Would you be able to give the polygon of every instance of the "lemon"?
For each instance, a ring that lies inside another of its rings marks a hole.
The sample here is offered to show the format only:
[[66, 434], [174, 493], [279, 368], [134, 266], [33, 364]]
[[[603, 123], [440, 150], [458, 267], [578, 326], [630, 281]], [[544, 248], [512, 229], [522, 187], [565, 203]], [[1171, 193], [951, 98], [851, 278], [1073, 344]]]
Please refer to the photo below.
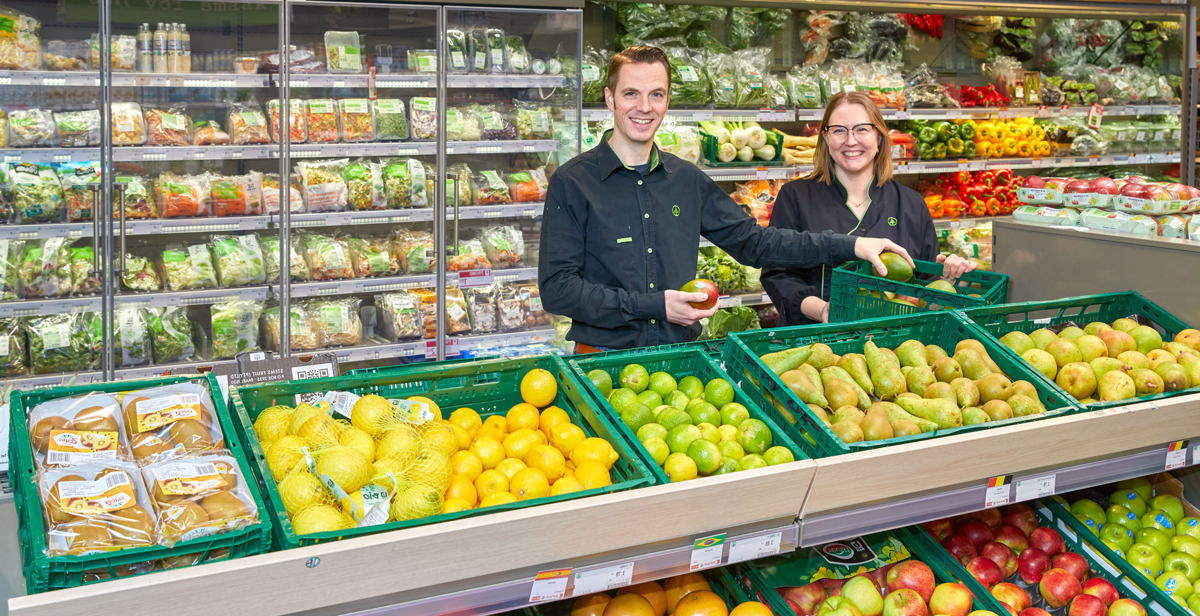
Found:
[[522, 400], [538, 408], [543, 408], [552, 404], [557, 396], [558, 387], [556, 379], [549, 371], [540, 368], [528, 371], [521, 380], [520, 391]]
[[578, 426], [571, 423], [564, 423], [554, 426], [550, 431], [550, 443], [565, 455], [569, 455], [577, 445], [584, 441], [587, 437], [585, 432]]
[[507, 492], [509, 488], [509, 477], [497, 470], [491, 469], [483, 472], [475, 479], [474, 484], [477, 494], [481, 499], [485, 499], [491, 495], [500, 492]]
[[455, 437], [456, 450], [465, 450], [469, 447], [473, 439], [471, 433], [459, 425], [451, 423], [450, 427]]
[[450, 422], [461, 427], [473, 436], [482, 424], [482, 420], [478, 412], [470, 408], [464, 407], [457, 409], [451, 413], [448, 419]]
[[473, 505], [464, 500], [457, 498], [446, 498], [443, 502], [441, 513], [451, 513], [473, 509]]
[[548, 496], [550, 492], [550, 483], [540, 470], [533, 468], [526, 468], [516, 473], [509, 483], [510, 492], [520, 500], [529, 500]]
[[308, 403], [300, 403], [291, 414], [289, 425], [288, 433], [293, 435], [298, 433], [302, 425], [314, 416], [325, 414], [321, 409]]
[[504, 458], [495, 468], [510, 479], [519, 471], [527, 467], [527, 466], [523, 461], [513, 458]]
[[378, 441], [375, 453], [377, 459], [395, 459], [405, 462], [412, 461], [418, 452], [420, 444], [418, 432], [410, 426], [404, 425], [398, 425], [382, 433]]
[[572, 476], [563, 476], [552, 484], [550, 492], [550, 496], [555, 496], [585, 490], [584, 486], [579, 480]]
[[306, 446], [305, 440], [299, 436], [291, 435], [286, 435], [273, 443], [265, 457], [274, 478], [277, 482], [283, 479], [304, 456], [303, 450]]
[[264, 444], [275, 441], [288, 434], [291, 416], [294, 411], [292, 407], [277, 405], [263, 410], [256, 419], [254, 423], [254, 430], [260, 442]]
[[536, 446], [540, 443], [540, 441], [535, 430], [527, 428], [522, 428], [516, 430], [505, 437], [503, 443], [506, 457], [522, 459]]
[[374, 470], [371, 462], [360, 453], [352, 448], [341, 446], [336, 446], [315, 453], [317, 474], [327, 476], [346, 492], [356, 491], [363, 486], [370, 480]]
[[588, 437], [573, 448], [570, 454], [570, 459], [577, 464], [587, 461], [593, 461], [601, 464], [610, 469], [619, 457], [608, 441], [598, 437]]
[[304, 422], [296, 434], [307, 441], [311, 449], [322, 449], [338, 445], [339, 430], [336, 421], [331, 417], [322, 413], [318, 413]]
[[400, 461], [392, 458], [375, 461], [372, 466], [373, 475], [370, 483], [382, 486], [391, 494], [397, 493], [406, 488], [410, 481], [403, 476], [407, 465]]
[[396, 495], [393, 499], [391, 510], [392, 518], [397, 521], [416, 519], [435, 515], [441, 511], [443, 503], [441, 491], [433, 486], [414, 484], [404, 491]]
[[605, 466], [597, 462], [586, 461], [579, 464], [572, 475], [587, 489], [599, 488], [611, 485], [611, 479], [609, 471]]
[[480, 427], [475, 434], [475, 439], [486, 438], [493, 438], [498, 441], [502, 441], [504, 437], [508, 432], [507, 420], [504, 415], [496, 414], [485, 419]]
[[671, 453], [670, 449], [666, 442], [661, 438], [657, 437], [652, 437], [642, 442], [643, 446], [651, 456], [655, 463], [661, 466]]
[[427, 411], [431, 414], [433, 419], [437, 420], [441, 420], [442, 416], [440, 408], [433, 400], [423, 396], [413, 396], [406, 399], [407, 401], [417, 403], [409, 412], [419, 418], [424, 415], [423, 411]]
[[570, 423], [570, 418], [566, 411], [556, 406], [550, 406], [541, 411], [539, 419], [539, 429], [549, 437], [552, 430], [555, 426], [565, 423]]
[[496, 492], [481, 500], [480, 504], [480, 508], [488, 507], [492, 506], [517, 502], [517, 498], [512, 494], [508, 492]]
[[286, 476], [278, 485], [278, 490], [285, 509], [289, 515], [294, 515], [308, 506], [325, 502], [333, 497], [318, 478], [307, 470], [299, 470]]
[[505, 415], [507, 429], [511, 432], [525, 428], [533, 430], [538, 430], [540, 423], [540, 417], [538, 409], [533, 405], [526, 403], [519, 403], [510, 408]]
[[462, 475], [473, 481], [484, 469], [481, 459], [474, 451], [459, 451], [452, 455], [450, 459], [452, 471], [455, 475]]
[[354, 526], [353, 521], [338, 509], [326, 504], [318, 504], [307, 507], [291, 517], [294, 534], [300, 535], [348, 529]]
[[673, 453], [665, 460], [663, 468], [671, 482], [677, 482], [696, 478], [698, 474], [698, 469], [695, 461], [684, 453]]
[[377, 394], [369, 394], [356, 401], [351, 410], [351, 421], [352, 425], [368, 433], [374, 438], [378, 438], [380, 434], [394, 423], [394, 410], [388, 401]]
[[559, 450], [549, 445], [537, 445], [527, 454], [523, 460], [528, 467], [541, 471], [548, 481], [552, 483], [565, 474], [565, 458]]
[[484, 469], [488, 469], [495, 468], [505, 456], [505, 450], [502, 444], [498, 440], [489, 437], [477, 438], [471, 445], [470, 451], [476, 455], [480, 460]]
[[421, 454], [405, 471], [405, 477], [416, 483], [423, 483], [440, 489], [444, 489], [452, 475], [452, 471], [449, 457], [437, 452], [429, 451]]
[[421, 438], [420, 436], [421, 452], [431, 451], [443, 454], [448, 457], [458, 450], [458, 440], [453, 429], [453, 424], [439, 420], [424, 423], [420, 428]]
[[460, 499], [467, 502], [473, 507], [478, 501], [478, 496], [477, 491], [471, 479], [461, 475], [454, 475], [451, 478], [444, 495], [446, 499], [453, 498]]
[[370, 461], [374, 461], [376, 448], [375, 442], [368, 433], [358, 428], [352, 427], [348, 427], [339, 434], [338, 439], [338, 443], [356, 450]]

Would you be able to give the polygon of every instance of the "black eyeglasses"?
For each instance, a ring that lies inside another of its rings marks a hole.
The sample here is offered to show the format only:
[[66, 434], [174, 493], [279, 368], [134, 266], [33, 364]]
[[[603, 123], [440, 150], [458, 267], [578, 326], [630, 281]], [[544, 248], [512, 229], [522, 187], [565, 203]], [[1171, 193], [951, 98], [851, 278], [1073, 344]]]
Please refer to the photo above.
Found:
[[857, 139], [863, 139], [867, 137], [878, 129], [873, 123], [863, 123], [848, 127], [841, 125], [830, 125], [823, 128], [824, 132], [828, 135], [838, 140], [845, 140], [851, 132]]

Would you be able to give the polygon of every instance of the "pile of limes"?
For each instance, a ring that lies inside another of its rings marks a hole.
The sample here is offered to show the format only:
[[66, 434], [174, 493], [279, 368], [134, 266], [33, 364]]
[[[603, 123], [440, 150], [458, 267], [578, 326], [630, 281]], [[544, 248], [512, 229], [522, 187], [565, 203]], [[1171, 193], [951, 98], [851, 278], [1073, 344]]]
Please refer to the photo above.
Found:
[[624, 366], [617, 376], [618, 387], [613, 389], [612, 374], [600, 369], [591, 370], [587, 375], [592, 384], [605, 396], [613, 408], [672, 482], [790, 462], [794, 460], [793, 452], [782, 446], [773, 446], [773, 436], [767, 424], [751, 416], [747, 408], [734, 400], [734, 388], [725, 378], [714, 378], [705, 383], [692, 374], [679, 379], [664, 371], [649, 373], [644, 366], [635, 363]]

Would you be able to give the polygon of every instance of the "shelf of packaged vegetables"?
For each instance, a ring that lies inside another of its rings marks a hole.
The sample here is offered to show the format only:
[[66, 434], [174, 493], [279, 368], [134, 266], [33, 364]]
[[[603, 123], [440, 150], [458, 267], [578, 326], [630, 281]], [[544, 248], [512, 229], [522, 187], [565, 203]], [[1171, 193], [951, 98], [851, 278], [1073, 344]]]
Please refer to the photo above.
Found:
[[[451, 74], [447, 76], [447, 86], [453, 88], [534, 88], [561, 87], [567, 84], [567, 77], [560, 75], [528, 75], [524, 74], [468, 75]], [[336, 88], [349, 87], [368, 87], [372, 78], [368, 75], [328, 74], [307, 74], [301, 73], [290, 76], [291, 87], [332, 87]], [[378, 74], [373, 77], [375, 88], [396, 88], [417, 89], [434, 88], [437, 84], [437, 75], [415, 74]], [[277, 86], [280, 80], [277, 75], [273, 75], [272, 80]]]
[[[223, 88], [255, 88], [269, 86], [268, 76], [256, 74], [212, 73], [163, 74], [159, 73], [131, 73], [117, 72], [112, 75], [112, 86], [119, 87]], [[0, 73], [0, 85], [45, 86], [101, 86], [101, 79], [99, 73], [94, 71], [36, 71], [4, 70]]]
[[[666, 118], [677, 121], [706, 121], [715, 120], [736, 122], [741, 121], [774, 122], [786, 123], [796, 121], [797, 112], [791, 110], [719, 109], [669, 109]], [[596, 121], [611, 120], [612, 112], [605, 108], [585, 108], [582, 115], [584, 121]]]
[[[436, 285], [436, 275], [432, 274], [366, 278], [293, 283], [290, 287], [291, 298], [302, 298], [369, 293], [376, 293], [414, 288], [431, 287]], [[477, 270], [447, 273], [447, 285], [460, 287], [479, 286], [493, 282], [505, 282], [537, 280], [537, 267], [503, 270]], [[486, 273], [486, 282], [480, 282], [479, 273]], [[271, 289], [278, 297], [280, 288], [273, 285]]]
[[[1072, 106], [1068, 107], [1020, 107], [1004, 108], [986, 107], [964, 108], [942, 108], [882, 109], [883, 118], [893, 120], [916, 119], [975, 119], [987, 117], [1012, 118], [1025, 117], [1042, 118], [1069, 117], [1085, 115], [1091, 110], [1091, 106]], [[825, 113], [823, 109], [777, 110], [684, 109], [672, 109], [667, 112], [667, 118], [678, 121], [706, 121], [713, 120], [770, 122], [819, 121]], [[1116, 105], [1104, 107], [1104, 116], [1180, 115], [1181, 105], [1165, 104], [1146, 105]], [[599, 121], [611, 119], [611, 112], [605, 108], [585, 108], [583, 112], [584, 121]]]
[[[206, 305], [235, 300], [266, 300], [268, 293], [268, 286], [259, 286], [129, 294], [116, 295], [115, 300], [117, 306], [164, 307], [180, 305]], [[6, 318], [11, 317], [36, 316], [78, 311], [98, 311], [102, 309], [102, 300], [98, 295], [87, 297], [64, 297], [16, 300], [0, 302], [0, 317]]]
[[[424, 357], [431, 360], [436, 354], [435, 341], [430, 339], [392, 343], [380, 343], [368, 344], [352, 347], [328, 349], [336, 354], [340, 363], [356, 362], [376, 360], [393, 360], [409, 357]], [[508, 332], [500, 334], [485, 334], [447, 337], [447, 356], [452, 358], [464, 351], [500, 346], [514, 346], [527, 344], [553, 342], [556, 332], [552, 327], [523, 331]]]
[[995, 216], [974, 217], [951, 219], [942, 218], [933, 220], [935, 228], [944, 228], [952, 230], [956, 230], [962, 228], [970, 228], [985, 223], [989, 223], [998, 220], [1011, 220], [1011, 215]]

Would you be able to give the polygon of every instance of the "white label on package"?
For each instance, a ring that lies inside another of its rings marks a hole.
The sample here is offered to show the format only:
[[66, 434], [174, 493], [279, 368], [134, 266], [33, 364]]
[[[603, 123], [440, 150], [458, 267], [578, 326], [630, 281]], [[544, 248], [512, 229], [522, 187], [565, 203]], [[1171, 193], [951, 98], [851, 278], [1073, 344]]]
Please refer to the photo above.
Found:
[[70, 343], [70, 328], [69, 324], [63, 323], [47, 326], [41, 333], [44, 350], [50, 350], [68, 347]]
[[689, 571], [695, 571], [722, 565], [723, 553], [726, 535], [722, 534], [702, 538], [694, 541], [690, 559]]

